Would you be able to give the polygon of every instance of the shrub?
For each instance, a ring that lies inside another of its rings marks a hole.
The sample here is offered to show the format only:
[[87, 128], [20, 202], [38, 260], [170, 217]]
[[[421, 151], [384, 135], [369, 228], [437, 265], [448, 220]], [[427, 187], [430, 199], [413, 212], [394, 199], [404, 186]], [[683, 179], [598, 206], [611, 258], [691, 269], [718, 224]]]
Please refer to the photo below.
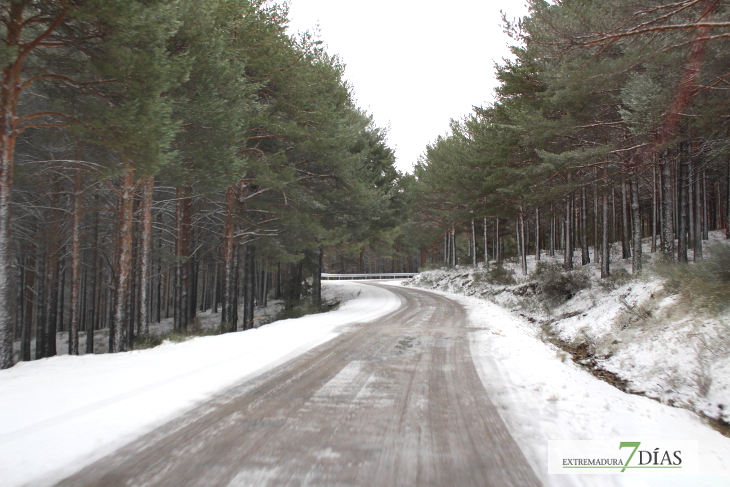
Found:
[[323, 300], [319, 307], [313, 305], [309, 299], [304, 298], [299, 300], [290, 300], [286, 301], [284, 306], [276, 315], [272, 321], [278, 321], [288, 319], [299, 318], [306, 315], [327, 312], [335, 309], [339, 306], [340, 302], [336, 300], [330, 302]]
[[721, 312], [730, 307], [730, 245], [718, 243], [707, 248], [708, 258], [693, 264], [683, 263], [660, 263], [654, 267], [654, 272], [665, 279], [665, 291], [677, 293], [687, 300], [692, 307], [703, 309], [713, 312]]
[[211, 328], [203, 328], [197, 315], [194, 320], [189, 323], [186, 330], [180, 331], [173, 331], [161, 334], [162, 335], [144, 334], [135, 336], [132, 345], [132, 349], [137, 350], [153, 348], [159, 346], [165, 341], [175, 342], [176, 343], [185, 341], [193, 337], [216, 335], [221, 333], [219, 327]]
[[581, 290], [589, 287], [590, 281], [588, 276], [583, 270], [564, 271], [561, 265], [538, 262], [536, 269], [532, 274], [532, 278], [537, 281], [537, 291], [545, 305], [549, 308], [556, 307], [572, 298]]
[[163, 337], [146, 334], [142, 334], [134, 337], [132, 348], [136, 350], [146, 349], [153, 348], [160, 345], [163, 341]]
[[498, 265], [493, 267], [487, 272], [485, 277], [488, 282], [493, 284], [504, 285], [512, 285], [516, 283], [513, 270], [505, 269], [502, 265]]
[[613, 269], [608, 277], [601, 280], [600, 283], [601, 286], [604, 290], [609, 291], [613, 290], [625, 284], [631, 280], [632, 276], [624, 267], [618, 267]]

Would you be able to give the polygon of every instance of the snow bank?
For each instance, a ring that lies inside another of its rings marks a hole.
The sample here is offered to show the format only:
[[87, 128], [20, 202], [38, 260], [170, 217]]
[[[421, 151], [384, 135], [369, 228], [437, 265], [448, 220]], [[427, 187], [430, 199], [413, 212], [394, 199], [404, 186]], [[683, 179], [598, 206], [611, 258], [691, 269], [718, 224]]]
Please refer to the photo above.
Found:
[[[601, 280], [598, 266], [594, 263], [580, 268], [592, 284], [558, 307], [548, 308], [535, 291], [537, 284], [521, 274], [516, 263], [505, 263], [502, 275], [515, 284], [495, 283], [483, 268], [463, 267], [426, 271], [405, 283], [410, 285], [482, 298], [509, 310], [516, 316], [528, 319], [544, 338], [558, 341], [570, 348], [584, 347], [582, 352], [588, 355], [585, 364], [615, 374], [625, 385], [627, 390], [654, 398], [666, 404], [685, 408], [710, 418], [730, 423], [730, 314], [708, 317], [693, 313], [687, 304], [665, 291], [663, 281], [648, 275], [638, 280], [629, 280], [626, 268], [631, 262], [613, 259], [612, 269], [626, 278]], [[527, 260], [530, 270], [537, 266], [533, 255]], [[543, 257], [543, 262], [557, 263], [554, 257]]]
[[[485, 387], [516, 440], [546, 486], [648, 486], [685, 487], [689, 485], [709, 487], [730, 485], [730, 439], [709, 428], [691, 412], [663, 405], [645, 397], [624, 393], [595, 377], [572, 362], [566, 353], [540, 339], [540, 331], [535, 325], [492, 303], [480, 299], [448, 294], [467, 308], [471, 327], [477, 330], [469, 335], [472, 356]], [[547, 475], [547, 440], [570, 440], [601, 440], [634, 441], [644, 439], [667, 440], [697, 440], [699, 445], [700, 475], [653, 476], [633, 473], [629, 475]]]
[[338, 335], [346, 325], [369, 321], [398, 308], [401, 300], [387, 290], [357, 283], [336, 281], [324, 283], [325, 288], [342, 297], [354, 298], [328, 313], [281, 321], [243, 332], [196, 338], [177, 344], [168, 343], [153, 349], [115, 354], [76, 356], [60, 356], [24, 363], [0, 372], [0, 408], [2, 420], [0, 424], [0, 483], [4, 487], [49, 485], [74, 472], [231, 386], [261, 373]]
[[[486, 384], [492, 384], [506, 415], [528, 443], [534, 446], [537, 458], [546, 458], [547, 439], [601, 439], [634, 434], [660, 439], [696, 439], [700, 441], [700, 455], [714, 473], [693, 482], [682, 481], [676, 485], [730, 485], [730, 441], [702, 422], [700, 416], [660, 404], [647, 398], [656, 399], [665, 405], [678, 407], [730, 424], [730, 314], [708, 317], [695, 313], [677, 297], [666, 292], [662, 280], [647, 276], [642, 280], [627, 280], [630, 260], [620, 260], [614, 251], [611, 270], [619, 277], [601, 281], [598, 265], [592, 264], [579, 268], [589, 277], [592, 284], [561, 305], [551, 308], [536, 293], [537, 283], [522, 275], [516, 263], [506, 262], [495, 280], [484, 268], [461, 267], [424, 272], [404, 284], [453, 293], [471, 308], [470, 318], [490, 331], [475, 333], [473, 349]], [[572, 351], [585, 366], [612, 373], [625, 383], [626, 390], [647, 396], [641, 397], [625, 393], [597, 379], [572, 361], [573, 355], [550, 345], [551, 340]], [[536, 269], [535, 256], [529, 256], [528, 269]], [[543, 256], [543, 262], [560, 263], [559, 258]], [[585, 479], [575, 485], [592, 485], [593, 479]], [[546, 428], [534, 429], [534, 424], [544, 424]]]

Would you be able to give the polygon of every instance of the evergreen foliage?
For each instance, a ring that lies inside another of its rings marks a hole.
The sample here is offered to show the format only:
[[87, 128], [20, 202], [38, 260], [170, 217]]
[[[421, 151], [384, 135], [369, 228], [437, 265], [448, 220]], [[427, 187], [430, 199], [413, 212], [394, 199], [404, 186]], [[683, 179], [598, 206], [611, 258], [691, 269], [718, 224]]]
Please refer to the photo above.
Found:
[[573, 269], [574, 249], [580, 249], [581, 264], [600, 261], [604, 278], [610, 274], [610, 245], [621, 241], [624, 259], [631, 257], [634, 273], [641, 270], [642, 239], [650, 238], [652, 251], [660, 250], [672, 259], [686, 260], [689, 248], [698, 261], [709, 230], [728, 229], [728, 140], [729, 128], [727, 79], [730, 75], [728, 5], [702, 1], [603, 2], [531, 0], [527, 17], [504, 25], [514, 42], [512, 59], [495, 66], [498, 84], [493, 104], [476, 108], [465, 120], [451, 122], [451, 131], [430, 145], [415, 170], [416, 220], [426, 245], [440, 254], [448, 265], [457, 263], [450, 256], [455, 233], [471, 234], [477, 245], [471, 252], [482, 260], [500, 260], [503, 252], [510, 252], [508, 238], [516, 239], [516, 252], [524, 262], [525, 254], [562, 251], [566, 270]]
[[[9, 367], [17, 360], [30, 360], [31, 340], [36, 339], [36, 358], [55, 354], [56, 331], [70, 331], [70, 353], [78, 353], [78, 333], [110, 328], [109, 351], [118, 351], [155, 340], [147, 336], [150, 322], [174, 316], [175, 333], [186, 334], [193, 328], [198, 310], [221, 311], [222, 332], [254, 326], [253, 306], [264, 306], [269, 296], [293, 301], [310, 291], [315, 299], [324, 259], [330, 252], [356, 259], [369, 247], [389, 246], [398, 237], [404, 198], [385, 132], [354, 104], [339, 58], [327, 54], [313, 34], [287, 35], [287, 7], [267, 0], [215, 0], [45, 1], [0, 1], [3, 120], [15, 120], [0, 127], [2, 151], [0, 181], [0, 366]], [[90, 338], [86, 353], [95, 351]]]

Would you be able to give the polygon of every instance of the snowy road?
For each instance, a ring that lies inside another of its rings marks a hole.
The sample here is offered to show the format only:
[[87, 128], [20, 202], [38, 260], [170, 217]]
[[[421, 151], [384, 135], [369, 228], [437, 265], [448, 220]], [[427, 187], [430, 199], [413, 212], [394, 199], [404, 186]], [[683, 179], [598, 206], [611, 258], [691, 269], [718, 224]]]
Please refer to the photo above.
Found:
[[400, 308], [370, 323], [356, 325], [327, 342], [238, 386], [133, 442], [59, 483], [63, 486], [240, 486], [329, 485], [394, 486], [398, 485], [521, 486], [539, 487], [540, 483], [485, 392], [469, 352], [468, 323], [464, 307], [447, 297], [412, 289], [388, 287], [402, 300]]

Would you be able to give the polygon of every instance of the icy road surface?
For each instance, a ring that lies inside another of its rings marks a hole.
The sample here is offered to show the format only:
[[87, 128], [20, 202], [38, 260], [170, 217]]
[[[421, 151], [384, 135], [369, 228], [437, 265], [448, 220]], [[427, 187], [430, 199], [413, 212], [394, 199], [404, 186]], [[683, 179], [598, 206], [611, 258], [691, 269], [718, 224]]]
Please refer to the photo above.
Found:
[[469, 349], [467, 316], [463, 306], [446, 297], [418, 290], [389, 287], [401, 301], [400, 308], [372, 322], [352, 324], [343, 333], [297, 357], [235, 387], [101, 459], [58, 484], [64, 486], [283, 486], [523, 486], [536, 487], [541, 485], [487, 395], [473, 363]]

